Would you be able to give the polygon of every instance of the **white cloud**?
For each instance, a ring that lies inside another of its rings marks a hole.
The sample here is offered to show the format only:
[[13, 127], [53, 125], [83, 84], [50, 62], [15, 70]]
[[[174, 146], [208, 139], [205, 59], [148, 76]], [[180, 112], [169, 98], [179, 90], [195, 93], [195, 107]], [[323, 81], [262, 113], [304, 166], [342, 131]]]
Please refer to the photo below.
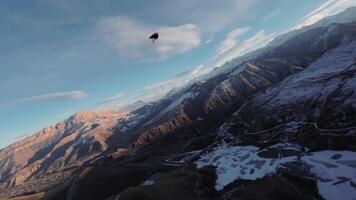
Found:
[[163, 96], [172, 89], [175, 88], [180, 88], [184, 85], [193, 80], [208, 72], [204, 65], [200, 65], [193, 68], [194, 69], [187, 70], [178, 74], [176, 77], [170, 80], [162, 82], [157, 83], [146, 87], [142, 89], [135, 92], [136, 95], [137, 93], [137, 98], [140, 99], [145, 98], [145, 101], [150, 101], [154, 100]]
[[266, 45], [274, 38], [275, 34], [266, 34], [263, 30], [258, 32], [250, 38], [240, 43], [236, 43], [228, 50], [224, 52], [217, 56], [214, 60], [214, 66], [221, 66], [225, 63], [233, 59], [243, 55], [247, 53], [265, 46]]
[[89, 95], [83, 91], [79, 91], [81, 90], [77, 91], [61, 92], [52, 93], [41, 95], [28, 97], [15, 100], [10, 103], [11, 104], [16, 104], [29, 102], [36, 101], [52, 100], [59, 99], [75, 100], [79, 100], [87, 97]]
[[236, 41], [238, 37], [244, 34], [249, 31], [249, 28], [246, 27], [242, 28], [237, 28], [229, 32], [225, 40], [221, 42], [216, 53], [221, 54], [232, 49], [236, 44]]
[[[158, 26], [145, 24], [132, 18], [124, 17], [109, 17], [101, 20], [98, 22], [99, 32], [103, 38], [105, 43], [111, 47], [117, 50], [120, 56], [126, 58], [130, 58], [144, 60], [149, 60], [162, 59], [175, 54], [183, 53], [199, 46], [201, 39], [200, 30], [195, 24], [185, 24], [178, 26]], [[153, 44], [148, 38], [153, 32], [158, 32], [160, 35], [159, 39]]]
[[123, 93], [119, 93], [119, 94], [109, 98], [101, 101], [96, 104], [99, 105], [110, 103], [113, 102], [117, 102], [123, 99], [124, 98], [124, 94]]
[[313, 24], [325, 17], [336, 14], [344, 10], [349, 7], [354, 6], [356, 6], [356, 1], [354, 0], [329, 0], [323, 4], [319, 7], [310, 13], [297, 24], [294, 28], [294, 29], [298, 29], [303, 27], [304, 26], [308, 26]]
[[[148, 16], [152, 15], [156, 15], [164, 17], [173, 24], [179, 24], [176, 26], [161, 26], [154, 23], [149, 24], [130, 17], [116, 16], [118, 17], [108, 17], [101, 19], [98, 23], [98, 31], [106, 44], [117, 51], [122, 58], [137, 59], [141, 61], [154, 60], [160, 60], [173, 55], [186, 52], [199, 46], [207, 35], [213, 35], [230, 24], [245, 20], [251, 17], [251, 10], [263, 0], [228, 0], [212, 1], [190, 0], [172, 1], [160, 0], [155, 3], [159, 5], [159, 9], [156, 7], [148, 6], [146, 11]], [[160, 38], [153, 46], [151, 41], [146, 38], [154, 32], [160, 32]], [[212, 41], [212, 37], [203, 42], [208, 43]]]
[[177, 76], [174, 77], [178, 78], [191, 77], [195, 77], [200, 74], [201, 74], [202, 70], [203, 72], [204, 65], [202, 65], [204, 64], [200, 65], [194, 68], [183, 71], [175, 75]]
[[110, 105], [116, 108], [123, 108], [138, 101], [151, 102], [159, 99], [166, 95], [170, 91], [175, 88], [180, 88], [189, 82], [195, 79], [208, 72], [204, 65], [200, 65], [192, 69], [187, 70], [178, 74], [173, 78], [169, 80], [156, 83], [135, 91], [123, 94], [124, 93], [120, 93], [119, 95], [109, 98], [98, 103], [97, 105], [106, 106]]

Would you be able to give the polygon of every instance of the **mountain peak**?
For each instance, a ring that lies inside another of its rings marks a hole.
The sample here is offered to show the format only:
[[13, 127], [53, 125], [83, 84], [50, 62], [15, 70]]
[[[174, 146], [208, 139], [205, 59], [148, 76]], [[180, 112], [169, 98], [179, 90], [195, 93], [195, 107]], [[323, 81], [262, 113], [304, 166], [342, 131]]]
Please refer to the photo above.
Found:
[[83, 110], [78, 112], [68, 119], [78, 122], [86, 122], [91, 121], [98, 118], [104, 118], [115, 115], [116, 116], [121, 117], [125, 116], [125, 113], [123, 112], [116, 112], [112, 110], [108, 109], [101, 109], [97, 110]]

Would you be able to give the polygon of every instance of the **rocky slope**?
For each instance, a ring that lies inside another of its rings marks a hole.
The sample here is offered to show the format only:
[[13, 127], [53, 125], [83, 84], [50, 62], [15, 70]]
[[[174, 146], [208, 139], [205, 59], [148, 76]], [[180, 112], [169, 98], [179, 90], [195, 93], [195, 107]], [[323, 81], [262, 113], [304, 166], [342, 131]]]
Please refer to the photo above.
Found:
[[111, 129], [116, 125], [117, 119], [123, 117], [123, 114], [107, 110], [99, 111], [83, 111], [76, 114], [68, 119], [46, 128], [40, 131], [34, 135], [24, 139], [4, 149], [0, 153], [0, 175], [2, 186], [17, 186], [23, 183], [29, 179], [44, 175], [58, 172], [74, 166], [78, 166], [85, 161], [106, 150], [111, 145], [115, 145], [115, 140]]

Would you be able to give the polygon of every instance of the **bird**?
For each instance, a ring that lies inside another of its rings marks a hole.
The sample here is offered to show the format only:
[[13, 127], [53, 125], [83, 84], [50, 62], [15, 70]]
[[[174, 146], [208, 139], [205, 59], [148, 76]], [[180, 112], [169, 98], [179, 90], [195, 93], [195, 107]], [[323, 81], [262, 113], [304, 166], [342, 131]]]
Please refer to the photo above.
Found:
[[151, 39], [154, 44], [155, 41], [156, 40], [160, 37], [159, 36], [158, 32], [154, 33], [147, 39]]

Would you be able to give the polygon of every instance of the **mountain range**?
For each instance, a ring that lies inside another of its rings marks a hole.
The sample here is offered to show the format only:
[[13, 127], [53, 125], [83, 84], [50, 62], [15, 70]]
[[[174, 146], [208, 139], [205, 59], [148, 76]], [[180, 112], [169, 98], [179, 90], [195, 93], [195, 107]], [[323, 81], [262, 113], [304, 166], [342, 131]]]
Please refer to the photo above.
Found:
[[82, 111], [65, 120], [44, 129], [1, 150], [0, 155], [0, 198], [11, 199], [171, 199], [351, 199], [356, 196], [356, 28], [356, 6], [336, 15], [325, 18], [315, 24], [278, 36], [266, 47], [235, 59], [208, 76], [168, 94], [159, 100], [145, 104], [128, 112], [110, 110]]

